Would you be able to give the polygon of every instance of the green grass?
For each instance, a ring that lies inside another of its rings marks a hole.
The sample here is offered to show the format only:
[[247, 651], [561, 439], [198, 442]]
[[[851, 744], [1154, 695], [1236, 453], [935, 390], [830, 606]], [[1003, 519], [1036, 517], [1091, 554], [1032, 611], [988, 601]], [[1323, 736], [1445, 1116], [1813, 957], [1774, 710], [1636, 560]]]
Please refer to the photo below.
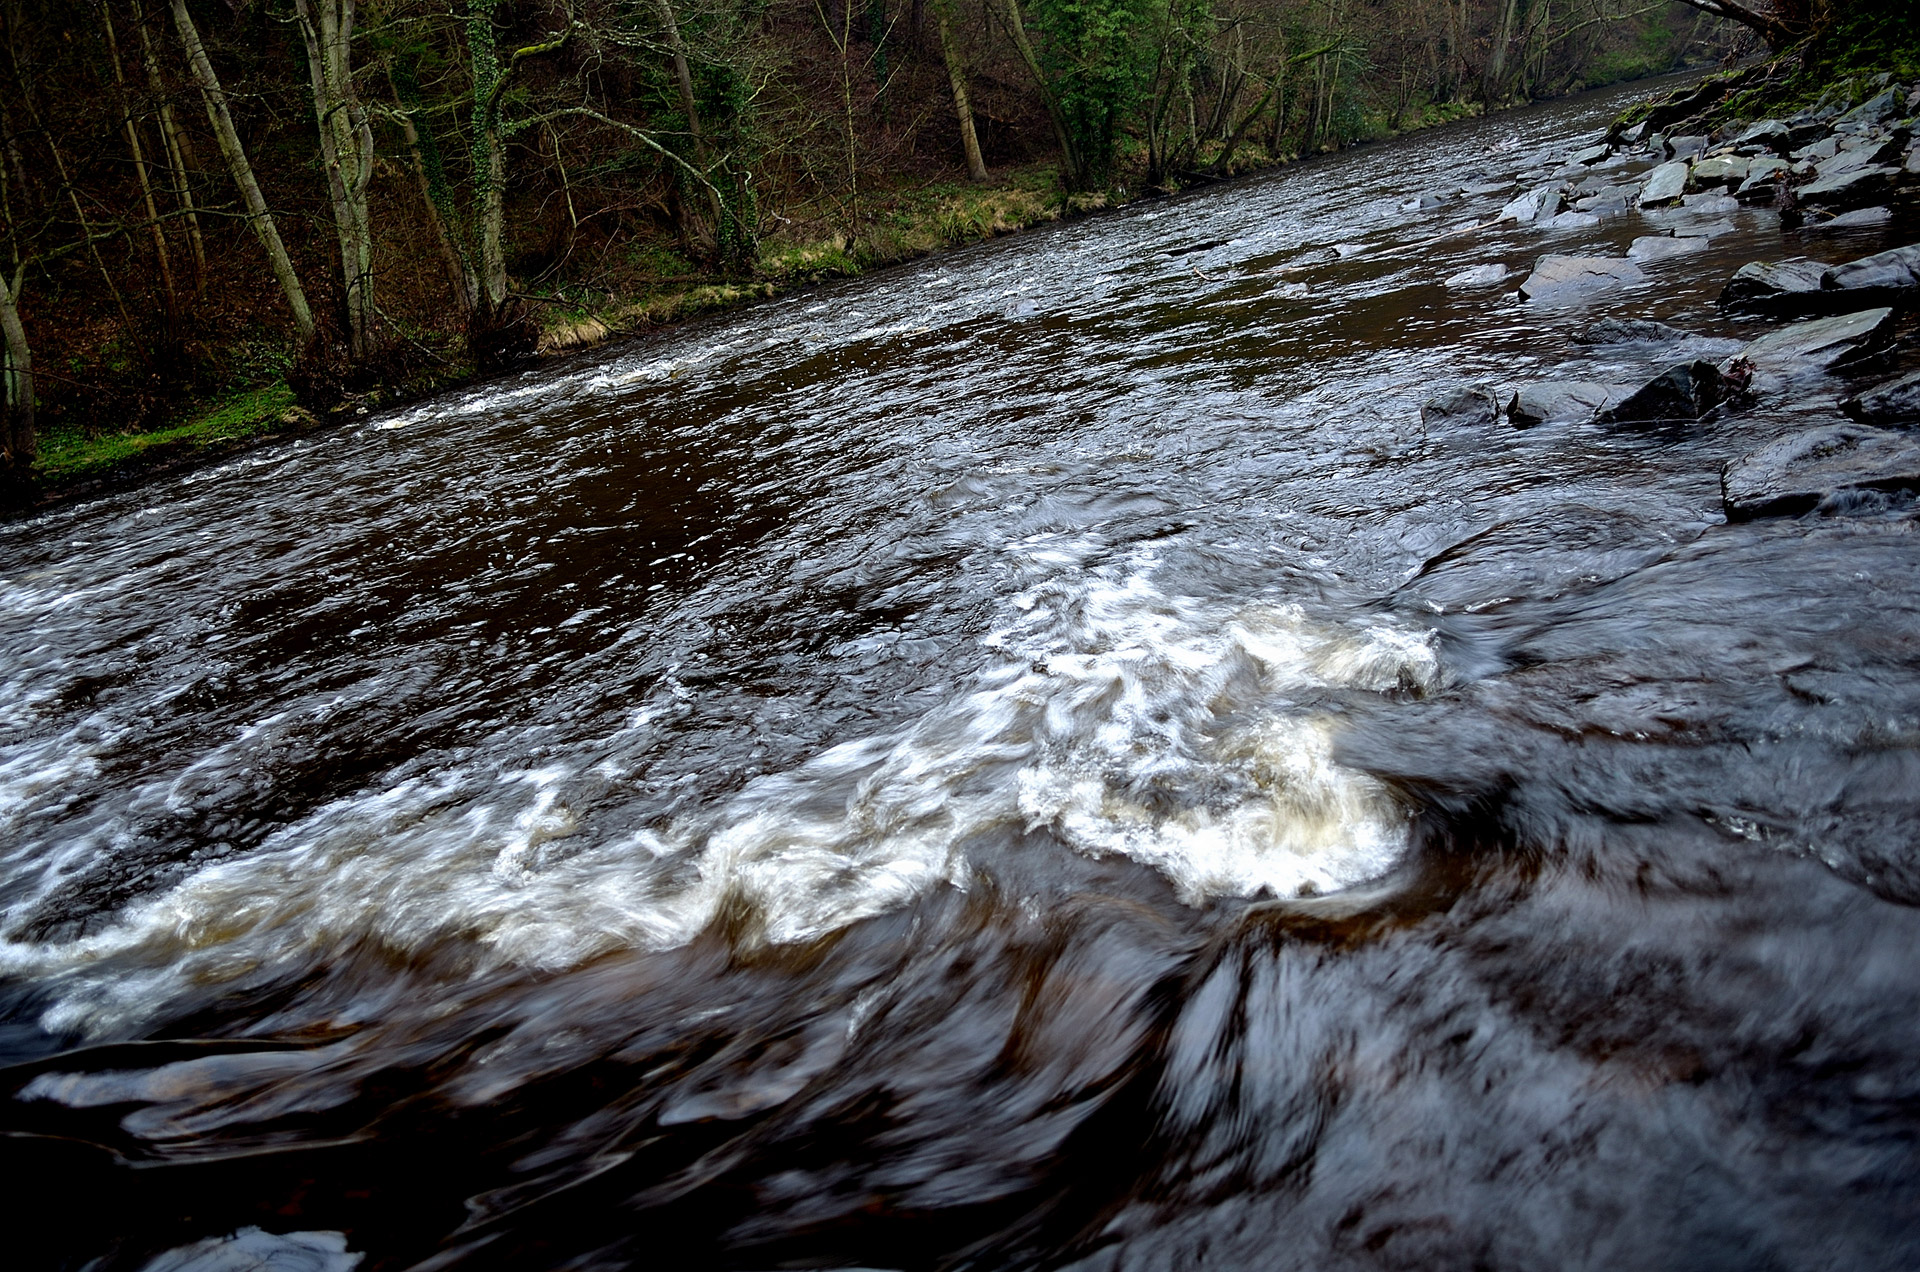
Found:
[[189, 451], [275, 431], [295, 401], [291, 388], [277, 382], [234, 394], [179, 423], [151, 432], [106, 434], [89, 437], [76, 428], [52, 431], [42, 437], [36, 471], [43, 483], [55, 485], [100, 476], [149, 458], [158, 447], [171, 451]]

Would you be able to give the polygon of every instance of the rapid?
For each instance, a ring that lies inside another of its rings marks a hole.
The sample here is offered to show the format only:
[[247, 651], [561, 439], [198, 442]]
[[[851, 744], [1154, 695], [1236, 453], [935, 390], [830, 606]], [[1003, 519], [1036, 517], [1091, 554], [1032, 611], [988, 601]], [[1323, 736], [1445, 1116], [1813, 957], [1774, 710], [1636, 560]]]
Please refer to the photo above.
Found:
[[[0, 527], [0, 1063], [0, 1150], [15, 1205], [13, 1266], [187, 1269], [250, 1250], [276, 1268], [1415, 1269], [1912, 1267], [1920, 1257], [1920, 530], [1911, 500], [1730, 525], [1718, 482], [1726, 460], [1832, 415], [1844, 376], [1690, 429], [1424, 427], [1420, 403], [1454, 385], [1649, 374], [1645, 353], [1569, 340], [1592, 317], [1659, 318], [1723, 353], [1768, 325], [1721, 316], [1713, 299], [1745, 260], [1859, 256], [1892, 242], [1879, 227], [1789, 240], [1762, 208], [1713, 224], [1709, 250], [1647, 266], [1648, 282], [1574, 310], [1518, 301], [1512, 287], [1542, 252], [1613, 252], [1685, 213], [1632, 213], [1581, 229], [1491, 225], [1511, 178], [1584, 146], [1644, 85], [1427, 132], [830, 285]], [[1516, 271], [1503, 287], [1442, 281], [1491, 262]]]

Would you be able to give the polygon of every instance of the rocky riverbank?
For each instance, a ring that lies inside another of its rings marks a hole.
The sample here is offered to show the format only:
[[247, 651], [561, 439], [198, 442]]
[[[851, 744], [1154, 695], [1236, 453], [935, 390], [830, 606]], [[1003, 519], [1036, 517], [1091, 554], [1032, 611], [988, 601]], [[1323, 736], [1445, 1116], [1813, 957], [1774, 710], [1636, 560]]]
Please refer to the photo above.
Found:
[[[1617, 126], [1594, 144], [1522, 175], [1496, 221], [1564, 230], [1594, 226], [1609, 218], [1638, 216], [1649, 228], [1620, 256], [1543, 254], [1517, 289], [1522, 302], [1561, 306], [1579, 316], [1573, 342], [1611, 347], [1644, 367], [1644, 377], [1621, 383], [1549, 378], [1497, 393], [1485, 385], [1460, 386], [1427, 401], [1421, 416], [1429, 429], [1506, 423], [1516, 428], [1574, 422], [1624, 429], [1688, 428], [1726, 420], [1763, 405], [1786, 405], [1813, 426], [1767, 441], [1724, 465], [1721, 484], [1727, 519], [1882, 509], [1919, 491], [1920, 372], [1899, 373], [1916, 348], [1913, 314], [1920, 305], [1920, 125], [1920, 87], [1880, 77], [1857, 104], [1837, 89], [1812, 107], [1781, 118], [1725, 122], [1692, 130], [1675, 109], [1714, 106], [1714, 94], [1678, 95], [1630, 127]], [[1755, 338], [1734, 341], [1647, 320], [1598, 316], [1611, 293], [1646, 286], [1658, 262], [1699, 252], [1732, 227], [1731, 215], [1757, 210], [1779, 222], [1779, 256], [1749, 262], [1732, 273], [1718, 302], [1723, 313], [1780, 324]], [[1843, 231], [1878, 231], [1884, 250], [1837, 263], [1807, 258], [1808, 239]], [[1458, 276], [1449, 285], [1472, 286], [1488, 281]]]

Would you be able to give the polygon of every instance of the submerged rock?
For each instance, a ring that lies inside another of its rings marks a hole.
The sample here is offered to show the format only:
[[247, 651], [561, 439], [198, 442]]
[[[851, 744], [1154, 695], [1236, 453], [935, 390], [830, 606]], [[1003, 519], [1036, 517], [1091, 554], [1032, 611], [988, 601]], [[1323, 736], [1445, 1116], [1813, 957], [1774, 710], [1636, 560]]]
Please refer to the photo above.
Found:
[[1858, 421], [1876, 424], [1920, 424], [1920, 372], [1915, 372], [1875, 386], [1843, 401], [1840, 408]]
[[1759, 369], [1777, 373], [1830, 368], [1857, 361], [1889, 344], [1893, 333], [1893, 309], [1884, 307], [1853, 313], [1798, 322], [1748, 343], [1739, 356]]
[[1598, 413], [1599, 422], [1610, 424], [1631, 424], [1697, 420], [1703, 418], [1729, 396], [1729, 385], [1719, 368], [1710, 362], [1698, 359], [1673, 365], [1623, 399]]
[[1692, 333], [1665, 323], [1649, 320], [1609, 318], [1598, 320], [1570, 334], [1571, 342], [1587, 345], [1603, 345], [1647, 342], [1671, 343], [1694, 338]]
[[1710, 244], [1710, 239], [1704, 236], [1674, 236], [1661, 235], [1637, 237], [1627, 251], [1627, 259], [1638, 262], [1651, 262], [1689, 255], [1705, 250]]
[[1469, 288], [1494, 286], [1504, 281], [1510, 274], [1509, 268], [1503, 263], [1490, 263], [1461, 270], [1447, 277], [1443, 284], [1450, 288]]
[[1517, 428], [1527, 428], [1547, 423], [1582, 422], [1591, 420], [1602, 410], [1631, 394], [1632, 387], [1599, 382], [1570, 380], [1542, 382], [1522, 386], [1508, 404], [1507, 413], [1510, 423]]
[[1548, 255], [1540, 258], [1518, 291], [1523, 300], [1566, 301], [1643, 281], [1645, 276], [1636, 264], [1625, 259], [1566, 255]]
[[1720, 306], [1727, 311], [1772, 316], [1796, 316], [1821, 312], [1831, 303], [1822, 293], [1822, 280], [1827, 267], [1821, 262], [1798, 260], [1778, 262], [1750, 262], [1739, 269], [1723, 290], [1719, 300]]
[[1422, 425], [1429, 427], [1466, 427], [1489, 426], [1498, 421], [1499, 403], [1491, 390], [1483, 386], [1462, 386], [1427, 401], [1421, 408]]
[[1729, 521], [1742, 521], [1764, 516], [1793, 516], [1827, 505], [1834, 511], [1844, 511], [1847, 492], [1910, 492], [1920, 487], [1920, 444], [1905, 435], [1854, 425], [1835, 425], [1785, 438], [1729, 463], [1722, 472], [1723, 501]]

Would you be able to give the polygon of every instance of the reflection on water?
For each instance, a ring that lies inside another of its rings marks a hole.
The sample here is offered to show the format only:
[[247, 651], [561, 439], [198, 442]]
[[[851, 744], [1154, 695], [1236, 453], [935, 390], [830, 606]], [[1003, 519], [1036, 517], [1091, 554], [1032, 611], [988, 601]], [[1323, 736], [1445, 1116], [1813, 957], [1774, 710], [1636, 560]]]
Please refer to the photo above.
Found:
[[[1541, 251], [1620, 251], [1649, 225], [1635, 214], [1569, 230], [1484, 226], [1510, 188], [1619, 108], [1620, 94], [1492, 119], [936, 259], [600, 353], [0, 531], [0, 914], [5, 1155], [24, 1213], [13, 1240], [28, 1266], [431, 1268], [1907, 1267], [1920, 1244], [1912, 1186], [1920, 1121], [1920, 620], [1912, 507], [1725, 525], [1719, 466], [1762, 441], [1834, 416], [1840, 380], [1683, 433], [1421, 426], [1419, 403], [1443, 387], [1559, 378], [1632, 383], [1673, 350], [1570, 340], [1582, 317], [1509, 295]], [[1605, 309], [1679, 324], [1719, 351], [1763, 328], [1711, 304], [1739, 262], [1797, 252], [1837, 260], [1882, 246], [1886, 229], [1784, 242], [1770, 212], [1743, 210]], [[1409, 207], [1484, 176], [1488, 192]], [[1446, 282], [1491, 264], [1507, 283]]]

